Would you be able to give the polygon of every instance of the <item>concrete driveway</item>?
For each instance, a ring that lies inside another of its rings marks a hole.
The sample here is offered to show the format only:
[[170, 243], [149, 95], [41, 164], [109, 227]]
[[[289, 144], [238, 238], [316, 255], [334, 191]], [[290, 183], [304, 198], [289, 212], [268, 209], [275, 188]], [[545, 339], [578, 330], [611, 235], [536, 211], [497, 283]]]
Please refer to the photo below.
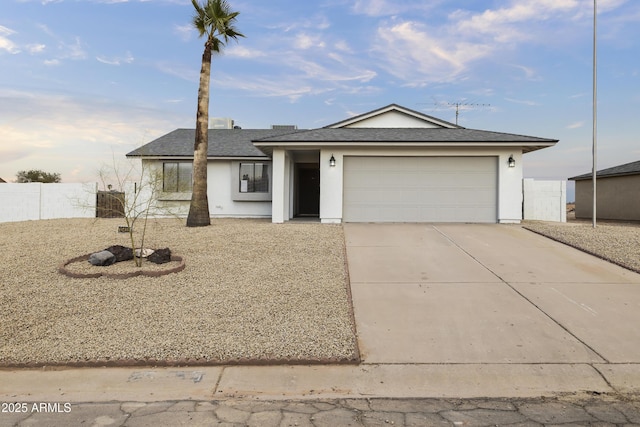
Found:
[[525, 230], [518, 226], [503, 225], [439, 224], [344, 224], [354, 309], [361, 354], [364, 364], [578, 364], [599, 365], [640, 363], [640, 275]]

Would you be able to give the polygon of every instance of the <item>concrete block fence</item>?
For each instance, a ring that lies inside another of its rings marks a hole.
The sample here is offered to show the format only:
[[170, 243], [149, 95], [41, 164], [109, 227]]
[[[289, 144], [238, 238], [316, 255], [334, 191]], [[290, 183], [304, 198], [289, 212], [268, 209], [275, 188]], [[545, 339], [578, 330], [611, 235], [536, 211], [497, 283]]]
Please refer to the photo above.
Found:
[[566, 222], [566, 181], [548, 181], [529, 179], [523, 179], [523, 194], [524, 198], [523, 209], [523, 218], [526, 220], [534, 220], [560, 222]]
[[2, 183], [0, 187], [0, 222], [10, 222], [32, 220], [63, 218], [93, 218], [96, 214], [96, 196], [98, 183], [53, 183], [49, 184], [37, 183]]
[[[0, 187], [0, 222], [5, 222], [62, 218], [92, 218], [96, 216], [96, 196], [98, 188], [98, 183], [57, 183], [53, 184], [33, 183], [2, 183]], [[523, 219], [562, 222], [566, 222], [566, 181], [538, 181], [531, 179], [523, 179]]]

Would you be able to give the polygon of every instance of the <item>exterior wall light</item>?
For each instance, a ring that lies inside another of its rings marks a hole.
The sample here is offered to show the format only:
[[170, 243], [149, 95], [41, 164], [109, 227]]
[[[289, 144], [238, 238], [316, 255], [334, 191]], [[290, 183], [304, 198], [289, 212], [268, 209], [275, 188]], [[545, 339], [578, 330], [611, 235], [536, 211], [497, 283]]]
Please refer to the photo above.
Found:
[[510, 155], [509, 159], [508, 160], [508, 166], [511, 168], [515, 167], [515, 163], [516, 164], [514, 157], [513, 159], [513, 155]]
[[334, 156], [333, 157], [333, 153], [329, 161], [329, 163], [330, 167], [335, 167], [336, 165], [336, 160]]

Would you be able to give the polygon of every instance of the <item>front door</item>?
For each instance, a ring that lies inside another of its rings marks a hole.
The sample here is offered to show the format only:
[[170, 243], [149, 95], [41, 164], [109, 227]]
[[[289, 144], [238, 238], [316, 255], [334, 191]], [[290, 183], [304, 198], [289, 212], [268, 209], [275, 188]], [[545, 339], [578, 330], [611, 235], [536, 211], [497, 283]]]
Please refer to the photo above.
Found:
[[318, 164], [297, 164], [297, 192], [296, 196], [297, 202], [296, 216], [314, 216], [319, 217], [320, 205], [320, 172]]

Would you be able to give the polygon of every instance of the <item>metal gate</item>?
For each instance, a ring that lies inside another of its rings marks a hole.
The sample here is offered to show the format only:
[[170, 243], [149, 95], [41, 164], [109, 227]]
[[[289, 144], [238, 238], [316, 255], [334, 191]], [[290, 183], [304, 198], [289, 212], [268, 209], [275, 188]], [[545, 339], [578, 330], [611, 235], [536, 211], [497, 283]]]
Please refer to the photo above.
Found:
[[120, 218], [124, 217], [125, 196], [125, 192], [107, 191], [97, 191], [96, 212], [96, 218]]

